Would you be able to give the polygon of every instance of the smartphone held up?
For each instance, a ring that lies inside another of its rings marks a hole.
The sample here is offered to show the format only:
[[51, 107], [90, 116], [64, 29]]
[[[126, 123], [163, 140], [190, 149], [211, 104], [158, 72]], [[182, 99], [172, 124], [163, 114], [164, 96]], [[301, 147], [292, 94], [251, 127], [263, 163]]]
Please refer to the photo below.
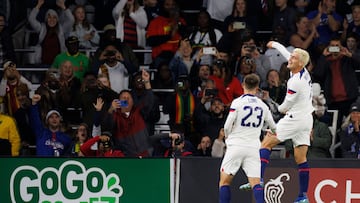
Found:
[[216, 48], [214, 47], [203, 47], [203, 54], [208, 55], [215, 55], [216, 53]]
[[128, 101], [126, 100], [116, 100], [117, 103], [120, 108], [124, 108], [128, 107]]

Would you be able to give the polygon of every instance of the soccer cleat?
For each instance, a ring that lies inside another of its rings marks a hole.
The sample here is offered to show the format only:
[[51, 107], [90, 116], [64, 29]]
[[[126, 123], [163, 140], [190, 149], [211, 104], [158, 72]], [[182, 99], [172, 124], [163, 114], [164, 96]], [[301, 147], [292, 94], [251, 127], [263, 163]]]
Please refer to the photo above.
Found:
[[301, 197], [298, 197], [295, 201], [294, 203], [309, 203], [309, 201], [307, 197], [305, 196]]
[[240, 185], [239, 188], [240, 190], [249, 191], [252, 189], [250, 183], [245, 183], [247, 184]]
[[[252, 188], [250, 184], [251, 183], [248, 183], [244, 184], [240, 186], [239, 187], [240, 190], [248, 191], [252, 190]], [[262, 179], [260, 182], [260, 184], [263, 188], [264, 187], [264, 183]]]

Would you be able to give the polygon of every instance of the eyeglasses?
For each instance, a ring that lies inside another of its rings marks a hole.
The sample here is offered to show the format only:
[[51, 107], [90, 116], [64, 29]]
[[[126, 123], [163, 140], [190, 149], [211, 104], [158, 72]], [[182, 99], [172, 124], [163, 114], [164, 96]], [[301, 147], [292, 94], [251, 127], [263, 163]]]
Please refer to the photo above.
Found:
[[255, 63], [254, 59], [244, 59], [243, 62], [243, 64], [249, 65], [253, 65]]
[[225, 62], [221, 60], [216, 60], [218, 61], [215, 61], [214, 65], [217, 65], [219, 67], [225, 67]]

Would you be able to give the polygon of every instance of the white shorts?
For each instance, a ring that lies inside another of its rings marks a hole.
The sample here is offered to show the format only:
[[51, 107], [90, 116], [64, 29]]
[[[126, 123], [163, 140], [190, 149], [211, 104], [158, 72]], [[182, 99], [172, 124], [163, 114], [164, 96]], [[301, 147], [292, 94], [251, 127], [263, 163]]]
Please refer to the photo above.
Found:
[[284, 118], [280, 119], [276, 126], [277, 139], [281, 142], [290, 139], [292, 140], [294, 146], [305, 145], [311, 146], [310, 145], [310, 135], [313, 125], [313, 118], [311, 114], [306, 116], [301, 116], [301, 118], [290, 115], [285, 115]]
[[222, 161], [220, 171], [225, 173], [231, 175], [235, 176], [241, 166], [247, 176], [250, 177], [260, 178], [261, 169], [261, 165], [259, 149], [255, 148], [243, 147], [237, 146], [233, 146], [227, 148], [226, 152]]

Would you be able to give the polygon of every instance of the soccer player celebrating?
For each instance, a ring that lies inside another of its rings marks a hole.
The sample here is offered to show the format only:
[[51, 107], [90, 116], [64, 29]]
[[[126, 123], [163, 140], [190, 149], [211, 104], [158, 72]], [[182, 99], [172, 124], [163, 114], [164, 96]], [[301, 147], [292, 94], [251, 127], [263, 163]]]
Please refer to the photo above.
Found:
[[[288, 61], [288, 65], [287, 67], [290, 71], [291, 76], [287, 83], [287, 94], [282, 104], [278, 108], [279, 111], [286, 115], [277, 123], [276, 130], [276, 135], [270, 132], [264, 137], [260, 151], [261, 163], [261, 177], [263, 177], [265, 169], [268, 163], [272, 148], [278, 144], [288, 139], [292, 140], [294, 148], [294, 156], [295, 160], [298, 165], [299, 179], [299, 194], [294, 203], [308, 203], [309, 201], [306, 195], [308, 189], [309, 177], [309, 167], [306, 156], [310, 142], [310, 135], [313, 124], [313, 120], [312, 113], [314, 109], [312, 105], [312, 84], [310, 75], [305, 67], [308, 63], [310, 58], [308, 52], [299, 48], [295, 48], [292, 53], [289, 53], [285, 47], [278, 42], [270, 41], [267, 45], [268, 47], [277, 49]], [[242, 185], [239, 189], [245, 189], [246, 185]]]
[[229, 203], [231, 198], [230, 184], [241, 166], [248, 177], [248, 181], [253, 189], [254, 195], [257, 203], [264, 203], [264, 192], [263, 187], [260, 183], [260, 179], [261, 167], [259, 151], [261, 143], [260, 142], [260, 138], [261, 130], [265, 122], [270, 126], [270, 129], [274, 130], [276, 126], [271, 113], [267, 105], [259, 98], [255, 96], [259, 88], [260, 78], [255, 74], [246, 75], [243, 83], [244, 93], [241, 97], [234, 99], [230, 107], [230, 111], [224, 126], [227, 149], [221, 165], [220, 173], [219, 192], [219, 197], [220, 203]]

